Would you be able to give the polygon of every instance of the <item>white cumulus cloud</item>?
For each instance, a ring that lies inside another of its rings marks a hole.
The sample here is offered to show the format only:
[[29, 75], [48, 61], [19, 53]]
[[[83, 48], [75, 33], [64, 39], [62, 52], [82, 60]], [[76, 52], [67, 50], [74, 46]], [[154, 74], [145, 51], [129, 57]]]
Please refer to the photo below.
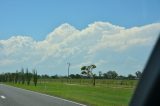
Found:
[[[73, 65], [73, 70], [79, 66], [86, 62], [96, 64], [104, 69], [111, 59], [110, 58], [113, 54], [118, 55], [123, 52], [125, 53], [129, 50], [135, 49], [135, 46], [142, 47], [146, 50], [147, 47], [154, 44], [157, 37], [160, 31], [160, 23], [155, 23], [138, 27], [128, 28], [123, 27], [112, 24], [108, 22], [95, 22], [90, 24], [85, 28], [81, 30], [76, 29], [75, 27], [67, 23], [63, 24], [56, 28], [50, 33], [46, 37], [43, 41], [37, 41], [30, 37], [26, 36], [13, 36], [6, 40], [0, 40], [0, 67], [8, 67], [8, 71], [10, 65], [15, 65], [15, 68], [20, 68], [16, 66], [40, 67], [41, 73], [46, 73], [42, 71], [44, 71], [56, 74], [58, 72], [59, 74], [64, 72], [65, 68], [60, 65], [64, 65], [66, 61], [71, 61], [75, 64], [75, 68]], [[105, 54], [107, 49], [108, 53], [109, 58]], [[52, 70], [57, 70], [52, 72], [51, 72], [51, 67], [53, 68]], [[114, 56], [112, 61], [115, 60]], [[143, 50], [140, 51], [143, 53]], [[108, 58], [108, 60], [104, 59]]]

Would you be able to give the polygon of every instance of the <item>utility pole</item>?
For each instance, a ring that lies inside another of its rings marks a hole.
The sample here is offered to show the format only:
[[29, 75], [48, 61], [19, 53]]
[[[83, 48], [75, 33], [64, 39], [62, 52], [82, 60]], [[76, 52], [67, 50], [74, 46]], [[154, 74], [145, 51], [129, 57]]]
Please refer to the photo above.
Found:
[[69, 73], [70, 63], [68, 61], [67, 65], [68, 63], [68, 78], [67, 83], [69, 79]]

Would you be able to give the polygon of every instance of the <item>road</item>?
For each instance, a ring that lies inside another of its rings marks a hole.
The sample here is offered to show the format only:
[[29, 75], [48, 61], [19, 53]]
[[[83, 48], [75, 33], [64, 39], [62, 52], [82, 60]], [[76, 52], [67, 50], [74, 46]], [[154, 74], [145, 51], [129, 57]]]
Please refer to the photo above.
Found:
[[19, 88], [14, 87], [2, 84], [0, 84], [0, 106], [86, 106], [82, 104], [81, 104], [71, 101], [63, 99], [56, 97], [43, 94], [31, 91], [26, 90]]

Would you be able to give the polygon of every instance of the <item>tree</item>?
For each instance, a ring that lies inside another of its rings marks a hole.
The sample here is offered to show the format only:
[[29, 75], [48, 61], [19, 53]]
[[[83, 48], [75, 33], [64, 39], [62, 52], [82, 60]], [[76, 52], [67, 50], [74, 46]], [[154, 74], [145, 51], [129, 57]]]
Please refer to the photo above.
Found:
[[128, 77], [128, 79], [132, 80], [130, 79], [135, 79], [136, 76], [135, 76], [131, 74], [129, 74]]
[[27, 85], [30, 85], [30, 80], [31, 82], [32, 75], [28, 70], [28, 69], [27, 67], [25, 75], [27, 83]]
[[50, 78], [50, 76], [46, 74], [42, 75], [41, 74], [41, 78], [48, 79]]
[[33, 69], [33, 80], [35, 87], [37, 84], [37, 82], [38, 78], [36, 69]]
[[116, 77], [118, 78], [116, 79], [122, 79], [120, 80], [127, 79], [126, 76], [120, 75]]
[[22, 84], [26, 83], [25, 82], [25, 78], [24, 69], [22, 67], [21, 72], [21, 79], [22, 77], [21, 81], [22, 79]]
[[21, 72], [18, 72], [18, 83], [20, 84], [22, 80], [22, 77]]
[[69, 77], [72, 78], [76, 78], [74, 74], [70, 74]]
[[11, 80], [14, 84], [15, 81], [16, 73], [11, 73]]
[[99, 71], [99, 78], [102, 78], [102, 71]]
[[96, 65], [93, 64], [88, 66], [82, 66], [81, 68], [81, 72], [82, 70], [81, 74], [86, 75], [89, 77], [93, 78], [93, 84], [95, 87], [95, 76], [92, 72], [93, 69], [96, 68]]
[[15, 77], [15, 82], [17, 85], [18, 79], [18, 70], [16, 70]]
[[53, 79], [57, 79], [58, 77], [58, 75], [54, 75], [50, 77]]
[[113, 79], [117, 78], [118, 74], [117, 75], [116, 71], [108, 71], [108, 72], [103, 74], [105, 78], [109, 79]]
[[70, 74], [69, 77], [74, 79], [75, 78], [76, 79], [81, 78], [81, 75], [77, 74]]
[[136, 78], [140, 79], [142, 75], [142, 72], [138, 71], [136, 73], [135, 71]]
[[76, 73], [75, 78], [79, 79], [77, 78], [81, 78], [81, 75], [77, 74]]

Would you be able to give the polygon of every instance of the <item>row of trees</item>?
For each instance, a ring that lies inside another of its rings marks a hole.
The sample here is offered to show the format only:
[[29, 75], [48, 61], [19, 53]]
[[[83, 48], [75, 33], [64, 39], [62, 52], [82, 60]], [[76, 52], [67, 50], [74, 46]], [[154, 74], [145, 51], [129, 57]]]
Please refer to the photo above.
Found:
[[[96, 74], [93, 74], [92, 70], [96, 68], [96, 65], [92, 64], [88, 66], [82, 66], [81, 68], [81, 72], [82, 70], [81, 74], [86, 75], [88, 77], [92, 78], [93, 79], [93, 83], [94, 87], [95, 85]], [[117, 76], [119, 75], [115, 72], [117, 71], [109, 71], [106, 73], [102, 74], [102, 72], [99, 72], [99, 78], [114, 79], [126, 79], [126, 77], [122, 76]], [[139, 71], [138, 71], [134, 74], [137, 76], [135, 76], [131, 74], [129, 74], [127, 78], [130, 79], [139, 79], [142, 75], [143, 74]]]
[[[126, 76], [122, 75], [117, 75], [119, 74], [115, 71], [110, 71], [103, 73], [100, 71], [99, 70], [99, 75], [94, 74], [95, 79], [123, 79], [121, 80], [126, 79], [131, 79], [129, 80], [139, 79], [141, 77], [142, 73], [143, 72], [138, 71], [133, 75], [134, 74], [130, 74]], [[57, 79], [64, 78], [68, 78], [68, 76], [64, 76], [54, 75], [49, 75], [45, 74], [43, 75], [38, 75], [38, 78], [45, 79]], [[85, 79], [92, 78], [88, 76], [83, 74], [71, 74], [70, 73], [69, 78], [74, 79], [87, 78]]]
[[23, 84], [27, 83], [25, 84], [30, 85], [31, 80], [33, 80], [34, 85], [36, 86], [37, 84], [38, 79], [37, 70], [35, 69], [32, 70], [32, 74], [31, 71], [30, 73], [27, 67], [25, 71], [23, 67], [19, 72], [18, 70], [14, 73], [4, 73], [0, 74], [0, 82], [12, 82], [16, 84], [18, 83], [21, 84], [19, 83]]
[[[30, 85], [31, 79], [36, 87], [38, 79], [39, 78], [43, 79], [47, 79], [51, 78], [53, 79], [62, 78], [68, 78], [68, 76], [57, 76], [59, 75], [50, 76], [46, 74], [44, 75], [37, 75], [37, 72], [35, 68], [34, 70], [33, 68], [32, 73], [28, 71], [28, 69], [27, 67], [25, 71], [23, 68], [19, 71], [17, 69], [16, 73], [4, 73], [0, 74], [0, 82], [12, 82], [17, 84], [18, 83]], [[77, 79], [84, 78], [89, 78], [87, 79], [91, 78], [93, 80], [93, 84], [95, 87], [95, 80], [98, 79], [139, 79], [142, 75], [143, 74], [139, 71], [138, 71], [134, 74], [136, 75], [130, 74], [127, 76], [117, 75], [119, 74], [115, 71], [109, 71], [105, 73], [103, 73], [100, 71], [99, 70], [99, 74], [98, 76], [92, 72], [96, 67], [97, 66], [93, 64], [88, 66], [83, 66], [79, 69], [81, 69], [81, 74], [73, 74], [69, 75], [69, 78], [73, 78]]]
[[139, 71], [135, 72], [135, 75], [131, 74], [128, 74], [128, 76], [118, 75], [119, 74], [115, 71], [109, 71], [107, 72], [102, 74], [102, 72], [99, 72], [99, 78], [113, 79], [140, 79], [142, 75], [142, 72]]
[[[38, 79], [34, 78], [35, 79], [35, 82], [37, 82], [36, 80], [39, 79], [53, 79], [68, 78], [68, 76], [50, 75], [52, 76], [46, 74], [42, 75], [36, 75], [36, 72], [34, 75], [33, 72], [31, 73], [28, 71], [27, 70], [25, 74], [23, 71], [21, 72], [16, 71], [16, 73], [4, 73], [0, 74], [0, 82], [11, 82], [20, 83], [24, 84], [26, 82], [27, 85], [29, 85], [31, 80], [34, 77], [38, 77], [36, 78]], [[94, 74], [95, 79], [122, 79], [120, 80], [127, 79], [133, 80], [135, 79], [139, 79], [141, 77], [142, 73], [139, 71], [136, 72], [135, 75], [131, 74], [127, 75], [129, 76], [117, 75], [119, 74], [115, 71], [109, 71], [104, 73], [100, 72], [99, 71], [99, 75]], [[86, 78], [87, 79], [92, 78], [86, 75], [78, 74], [71, 74], [70, 73], [69, 78], [74, 79]]]
[[[138, 71], [133, 75], [134, 74], [130, 74], [126, 76], [122, 75], [117, 75], [119, 74], [115, 71], [109, 71], [104, 73], [100, 72], [99, 72], [98, 76], [97, 74], [94, 74], [96, 80], [97, 79], [122, 79], [120, 80], [127, 79], [134, 80], [135, 79], [139, 79], [142, 73], [139, 71]], [[43, 79], [55, 79], [68, 78], [68, 76], [64, 76], [54, 75], [49, 75], [46, 74], [42, 75], [38, 75], [38, 78]], [[74, 79], [81, 79], [79, 78], [89, 79], [90, 77], [85, 75], [79, 74], [71, 74], [70, 73], [69, 78]], [[139, 74], [136, 74], [137, 73]]]

